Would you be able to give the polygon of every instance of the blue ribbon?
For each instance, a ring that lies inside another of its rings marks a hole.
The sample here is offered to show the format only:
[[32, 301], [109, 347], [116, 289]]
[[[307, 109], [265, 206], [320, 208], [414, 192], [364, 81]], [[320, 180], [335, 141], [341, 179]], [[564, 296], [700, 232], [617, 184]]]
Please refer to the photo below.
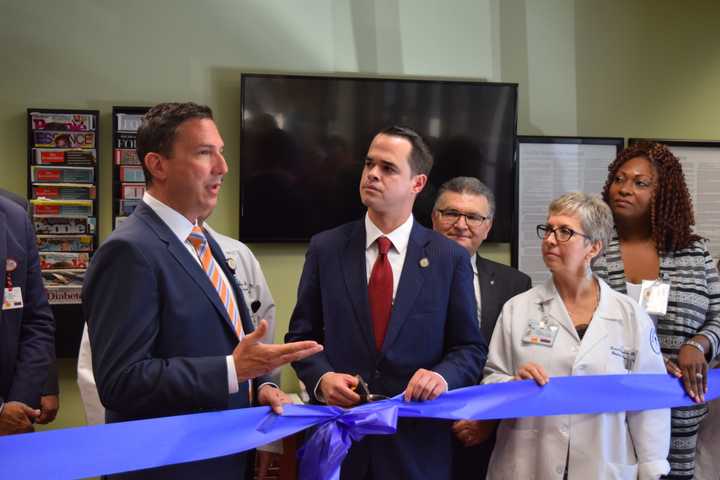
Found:
[[[495, 419], [566, 414], [589, 414], [688, 406], [693, 404], [678, 380], [667, 375], [609, 375], [594, 376], [554, 377], [543, 388], [530, 381], [470, 387], [449, 392], [430, 402], [404, 402], [400, 396], [347, 410], [334, 407], [287, 405], [282, 416], [273, 415], [267, 407], [249, 408], [16, 435], [0, 438], [0, 474], [4, 478], [47, 479], [65, 479], [103, 475], [217, 457], [252, 449], [311, 427], [320, 427], [302, 449], [301, 476], [306, 479], [339, 479], [340, 466], [352, 443], [370, 434], [391, 434], [395, 432], [397, 419], [403, 417], [442, 419]], [[720, 370], [709, 373], [707, 401], [720, 396]]]

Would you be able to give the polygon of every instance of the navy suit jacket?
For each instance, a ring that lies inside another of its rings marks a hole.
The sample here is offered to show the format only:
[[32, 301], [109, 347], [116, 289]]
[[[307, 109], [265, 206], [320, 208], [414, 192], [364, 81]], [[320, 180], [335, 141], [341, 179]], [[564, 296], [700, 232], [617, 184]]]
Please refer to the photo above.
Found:
[[[498, 318], [504, 304], [511, 298], [532, 288], [532, 283], [530, 277], [524, 273], [505, 265], [484, 258], [479, 255], [475, 255], [474, 260], [477, 266], [481, 296], [481, 330], [485, 338], [490, 341]], [[482, 479], [486, 477], [488, 465], [495, 442], [495, 432], [488, 440], [472, 447], [465, 447], [458, 440], [454, 440], [453, 473], [453, 478], [457, 480], [463, 480], [467, 478], [468, 472], [473, 472], [473, 478]]]
[[[54, 322], [43, 284], [34, 232], [26, 211], [10, 200], [0, 197], [0, 278], [3, 282], [2, 299], [9, 279], [13, 287], [21, 287], [24, 308], [0, 310], [0, 398], [5, 401], [21, 401], [35, 408], [39, 407], [43, 386], [48, 376], [48, 370], [55, 357], [54, 342]], [[17, 267], [12, 271], [6, 271], [7, 260], [13, 260]]]
[[[94, 372], [101, 400], [106, 409], [107, 422], [113, 422], [250, 406], [247, 382], [241, 384], [238, 394], [229, 395], [226, 359], [239, 341], [226, 311], [203, 269], [170, 229], [150, 207], [142, 202], [130, 217], [103, 243], [94, 256], [84, 281], [83, 306], [91, 340]], [[143, 478], [242, 478], [246, 455], [240, 454], [211, 460], [140, 472], [125, 476]], [[253, 330], [251, 319], [241, 293], [218, 245], [208, 234], [208, 239], [213, 255], [233, 287], [246, 334]]]
[[[455, 243], [414, 222], [385, 340], [381, 352], [376, 351], [368, 301], [365, 247], [366, 235], [364, 221], [356, 221], [317, 235], [311, 240], [299, 286], [297, 304], [292, 315], [286, 341], [315, 340], [324, 345], [324, 352], [292, 364], [311, 394], [321, 376], [328, 372], [359, 374], [367, 381], [371, 392], [392, 396], [402, 392], [418, 368], [430, 369], [443, 375], [450, 389], [476, 384], [480, 376], [487, 353], [487, 346], [478, 329], [471, 268], [467, 252]], [[353, 446], [342, 468], [342, 478], [443, 478], [448, 477], [450, 440], [447, 427], [433, 422], [401, 421], [397, 435], [390, 436], [371, 436]]]
[[[59, 395], [59, 387], [57, 365], [53, 357], [53, 360], [49, 368], [47, 380], [43, 390], [42, 395]], [[29, 211], [29, 203], [25, 198], [5, 189], [0, 189], [0, 197], [4, 197], [14, 202], [27, 212]], [[54, 345], [53, 350], [54, 352]]]

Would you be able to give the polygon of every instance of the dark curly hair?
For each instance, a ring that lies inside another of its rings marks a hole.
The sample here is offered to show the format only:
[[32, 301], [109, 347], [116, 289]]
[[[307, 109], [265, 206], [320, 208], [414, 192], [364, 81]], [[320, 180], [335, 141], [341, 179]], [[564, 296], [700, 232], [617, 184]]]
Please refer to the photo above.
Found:
[[625, 148], [608, 167], [609, 173], [603, 191], [603, 198], [609, 205], [609, 190], [615, 176], [622, 165], [629, 160], [638, 157], [647, 158], [657, 171], [656, 188], [652, 196], [650, 207], [650, 215], [653, 239], [659, 253], [667, 253], [688, 247], [691, 243], [700, 239], [698, 235], [693, 234], [691, 227], [695, 224], [693, 206], [679, 159], [663, 144], [657, 143], [641, 142]]

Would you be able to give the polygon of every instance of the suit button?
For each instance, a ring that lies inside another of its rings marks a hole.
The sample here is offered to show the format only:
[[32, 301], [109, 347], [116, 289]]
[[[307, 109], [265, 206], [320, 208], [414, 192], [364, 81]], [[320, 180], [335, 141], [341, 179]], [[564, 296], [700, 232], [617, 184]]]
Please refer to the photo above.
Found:
[[568, 427], [566, 425], [562, 425], [560, 428], [560, 432], [564, 434], [567, 434], [568, 432]]
[[556, 469], [556, 473], [560, 475], [562, 475], [564, 473], [565, 469], [563, 466], [557, 466]]

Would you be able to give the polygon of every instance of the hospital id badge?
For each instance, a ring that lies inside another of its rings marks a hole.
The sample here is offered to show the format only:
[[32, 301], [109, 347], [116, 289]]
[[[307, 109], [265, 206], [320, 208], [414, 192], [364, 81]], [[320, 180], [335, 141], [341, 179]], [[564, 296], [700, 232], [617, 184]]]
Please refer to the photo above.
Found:
[[531, 320], [529, 321], [527, 330], [522, 339], [523, 343], [546, 346], [549, 347], [553, 346], [555, 340], [558, 332], [558, 325], [549, 324], [544, 320]]
[[23, 302], [21, 288], [19, 287], [5, 287], [4, 292], [2, 310], [10, 310], [14, 309], [23, 308]]
[[664, 316], [667, 311], [667, 307], [669, 299], [670, 283], [665, 281], [659, 280], [652, 281], [644, 280], [642, 282], [640, 297], [640, 304], [649, 314], [653, 315]]

